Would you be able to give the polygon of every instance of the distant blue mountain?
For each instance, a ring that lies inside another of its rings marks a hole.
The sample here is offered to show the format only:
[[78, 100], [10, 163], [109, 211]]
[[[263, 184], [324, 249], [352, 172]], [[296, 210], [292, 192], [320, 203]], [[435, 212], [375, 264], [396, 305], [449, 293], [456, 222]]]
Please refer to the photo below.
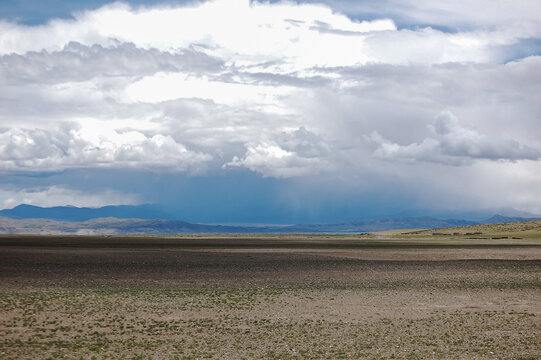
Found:
[[451, 220], [441, 220], [429, 217], [415, 218], [386, 218], [353, 223], [326, 224], [285, 225], [279, 226], [275, 225], [255, 226], [235, 226], [196, 224], [176, 220], [154, 219], [122, 219], [110, 217], [106, 218], [100, 218], [77, 222], [61, 221], [40, 218], [36, 219], [12, 219], [0, 216], [0, 234], [79, 234], [84, 235], [96, 234], [152, 234], [156, 235], [175, 234], [219, 233], [223, 234], [278, 233], [334, 233], [343, 234], [362, 233], [396, 229], [420, 228], [433, 229], [441, 227], [451, 227], [459, 225], [472, 225], [471, 221]]
[[0, 233], [18, 233], [18, 229], [30, 226], [31, 231], [36, 232], [46, 229], [52, 232], [75, 232], [83, 230], [95, 233], [104, 233], [127, 234], [131, 233], [154, 234], [199, 233], [356, 233], [371, 232], [395, 229], [433, 229], [472, 225], [540, 220], [541, 218], [510, 217], [499, 215], [495, 215], [485, 220], [475, 221], [456, 219], [439, 219], [427, 216], [423, 217], [388, 217], [340, 223], [322, 224], [270, 225], [258, 226], [254, 225], [232, 226], [187, 223], [174, 218], [171, 214], [164, 212], [156, 205], [120, 206], [107, 206], [99, 208], [81, 208], [70, 206], [64, 206], [44, 208], [30, 205], [20, 205], [12, 209], [0, 210], [0, 217], [15, 219], [17, 222], [7, 222], [0, 218]]
[[98, 218], [113, 217], [121, 219], [133, 218], [144, 219], [172, 219], [172, 216], [155, 205], [145, 204], [147, 205], [114, 205], [97, 208], [67, 206], [43, 207], [23, 204], [11, 209], [0, 210], [0, 216], [16, 219], [26, 219], [39, 218], [63, 221], [72, 221], [70, 222], [83, 221]]
[[526, 217], [520, 217], [512, 216], [514, 217], [509, 216], [505, 216], [497, 214], [487, 219], [483, 220], [483, 223], [486, 224], [504, 223], [517, 222], [528, 221], [537, 220], [541, 220], [541, 218], [537, 217], [534, 218], [530, 217], [524, 218]]
[[480, 222], [466, 220], [448, 219], [443, 220], [427, 216], [423, 217], [387, 217], [372, 219], [367, 219], [358, 221], [333, 224], [310, 224], [292, 225], [279, 230], [285, 232], [340, 232], [344, 233], [355, 232], [370, 232], [397, 229], [432, 229], [473, 225], [478, 225]]

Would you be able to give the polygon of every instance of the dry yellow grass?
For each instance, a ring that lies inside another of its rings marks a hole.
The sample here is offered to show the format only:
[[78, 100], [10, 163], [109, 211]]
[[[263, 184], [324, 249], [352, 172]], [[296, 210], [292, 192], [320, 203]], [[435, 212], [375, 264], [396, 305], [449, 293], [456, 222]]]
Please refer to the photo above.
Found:
[[427, 229], [396, 229], [392, 230], [388, 230], [376, 232], [371, 233], [376, 236], [380, 236], [397, 235], [404, 235], [414, 233], [418, 233], [418, 232], [426, 230]]
[[432, 230], [423, 230], [410, 232], [409, 234], [403, 233], [401, 235], [426, 236], [431, 236], [435, 234], [446, 235], [463, 236], [496, 237], [509, 237], [532, 238], [541, 238], [541, 220], [537, 220], [533, 221], [519, 222], [506, 223], [488, 224], [467, 226], [447, 228]]

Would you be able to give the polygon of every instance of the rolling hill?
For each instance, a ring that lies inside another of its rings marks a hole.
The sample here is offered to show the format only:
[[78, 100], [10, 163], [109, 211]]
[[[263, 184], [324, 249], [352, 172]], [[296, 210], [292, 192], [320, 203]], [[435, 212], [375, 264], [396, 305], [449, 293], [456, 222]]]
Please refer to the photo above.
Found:
[[[44, 208], [24, 206], [20, 205], [11, 212], [6, 212], [13, 217], [0, 216], [0, 234], [99, 234], [117, 235], [126, 234], [178, 234], [201, 233], [236, 233], [240, 234], [255, 233], [267, 233], [271, 234], [290, 233], [362, 233], [398, 229], [435, 229], [455, 227], [462, 227], [466, 229], [477, 226], [496, 226], [479, 224], [493, 224], [497, 220], [504, 222], [515, 222], [529, 220], [521, 218], [509, 218], [497, 215], [482, 222], [452, 219], [438, 219], [431, 217], [417, 217], [383, 218], [331, 224], [311, 224], [246, 226], [218, 225], [191, 223], [183, 221], [166, 219], [158, 219], [105, 217], [86, 219], [89, 215], [124, 211], [122, 215], [127, 216], [133, 212], [137, 213], [140, 209], [121, 207], [109, 207], [96, 209], [63, 207], [55, 208]], [[54, 218], [83, 218], [83, 221], [75, 221], [57, 220]], [[52, 218], [20, 218], [24, 216], [49, 216]], [[74, 214], [68, 214], [70, 209]], [[6, 211], [0, 212], [3, 216]]]

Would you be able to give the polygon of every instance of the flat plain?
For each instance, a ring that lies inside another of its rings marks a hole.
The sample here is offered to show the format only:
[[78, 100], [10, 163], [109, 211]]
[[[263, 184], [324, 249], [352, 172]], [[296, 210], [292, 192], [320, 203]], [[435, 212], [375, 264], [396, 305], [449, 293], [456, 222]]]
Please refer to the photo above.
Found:
[[169, 236], [42, 236], [4, 235], [0, 237], [0, 355], [2, 359], [56, 358], [247, 359], [261, 358], [290, 359], [539, 359], [541, 352], [541, 233], [537, 221], [528, 223], [422, 231], [398, 231], [359, 235], [225, 235]]

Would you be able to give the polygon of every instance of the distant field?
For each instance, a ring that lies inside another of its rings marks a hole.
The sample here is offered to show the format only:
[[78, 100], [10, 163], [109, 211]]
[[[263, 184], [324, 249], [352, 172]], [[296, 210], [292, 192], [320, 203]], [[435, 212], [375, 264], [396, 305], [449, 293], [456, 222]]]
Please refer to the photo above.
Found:
[[530, 238], [535, 239], [541, 238], [541, 220], [535, 221], [494, 224], [489, 224], [439, 229], [435, 231], [433, 230], [424, 230], [411, 233], [411, 235], [418, 236], [418, 235], [433, 236], [434, 233], [445, 234], [458, 234], [461, 236], [477, 236], [482, 238], [501, 237], [517, 237], [526, 239]]
[[0, 357], [7, 359], [63, 358], [250, 359], [254, 358], [311, 359], [365, 358], [372, 359], [538, 359], [541, 346], [541, 221], [434, 230], [409, 230], [361, 235], [232, 235], [91, 237], [41, 236], [0, 236]]

